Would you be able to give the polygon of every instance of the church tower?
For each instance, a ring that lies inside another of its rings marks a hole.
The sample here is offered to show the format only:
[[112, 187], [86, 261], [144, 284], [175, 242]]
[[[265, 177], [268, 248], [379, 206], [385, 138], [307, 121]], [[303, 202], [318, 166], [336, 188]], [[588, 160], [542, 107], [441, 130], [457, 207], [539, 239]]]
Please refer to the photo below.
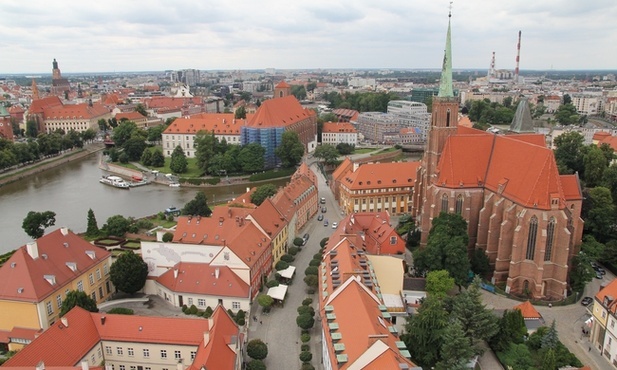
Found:
[[285, 97], [291, 95], [291, 86], [288, 84], [283, 80], [277, 84], [274, 89], [274, 98], [278, 98]]
[[40, 99], [40, 97], [38, 87], [34, 78], [32, 80], [31, 91], [32, 89], [32, 100], [36, 100]]
[[432, 111], [432, 121], [429, 129], [428, 140], [425, 156], [425, 162], [426, 176], [424, 184], [426, 188], [435, 181], [437, 168], [440, 157], [448, 137], [456, 133], [458, 118], [458, 112], [459, 104], [458, 99], [453, 95], [452, 78], [451, 28], [450, 24], [451, 12], [447, 17], [449, 17], [445, 49], [438, 96], [433, 98]]
[[54, 59], [52, 65], [52, 78], [53, 80], [57, 80], [62, 78], [60, 69], [58, 67], [58, 63], [54, 57]]

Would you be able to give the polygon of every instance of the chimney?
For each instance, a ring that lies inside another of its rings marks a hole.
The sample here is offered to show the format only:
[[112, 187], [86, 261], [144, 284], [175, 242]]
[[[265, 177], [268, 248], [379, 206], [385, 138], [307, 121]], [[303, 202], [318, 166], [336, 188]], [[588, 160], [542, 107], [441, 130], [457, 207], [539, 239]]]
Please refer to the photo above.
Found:
[[178, 270], [179, 269], [175, 268], [173, 270], [174, 279], [177, 279], [178, 275]]
[[210, 339], [210, 335], [209, 331], [205, 331], [207, 332], [204, 332], [204, 346], [205, 348], [208, 344]]
[[68, 229], [67, 227], [64, 227], [60, 228], [60, 230], [63, 236], [67, 236], [68, 234]]
[[31, 257], [33, 259], [37, 259], [39, 256], [38, 246], [36, 241], [34, 241], [26, 244], [26, 248], [28, 253]]
[[68, 320], [66, 317], [62, 317], [61, 319], [61, 323], [66, 327], [69, 327]]
[[45, 365], [43, 361], [41, 361], [35, 366], [35, 370], [45, 370]]
[[215, 279], [218, 279], [219, 277], [220, 272], [218, 267], [216, 268], [215, 269]]
[[84, 370], [89, 370], [89, 364], [87, 360], [82, 360], [81, 363], [81, 369]]
[[100, 321], [101, 319], [101, 325], [105, 325], [106, 318], [105, 316], [101, 316]]

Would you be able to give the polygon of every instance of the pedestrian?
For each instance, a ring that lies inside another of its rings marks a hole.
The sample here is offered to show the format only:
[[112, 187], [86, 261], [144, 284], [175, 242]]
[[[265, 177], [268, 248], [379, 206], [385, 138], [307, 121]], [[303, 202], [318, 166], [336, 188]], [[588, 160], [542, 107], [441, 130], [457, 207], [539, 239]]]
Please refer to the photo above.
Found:
[[548, 306], [550, 308], [552, 308], [552, 303], [549, 303]]
[[260, 320], [259, 323], [260, 321], [260, 325], [264, 323]]
[[591, 346], [589, 346], [588, 352], [592, 351], [591, 350]]

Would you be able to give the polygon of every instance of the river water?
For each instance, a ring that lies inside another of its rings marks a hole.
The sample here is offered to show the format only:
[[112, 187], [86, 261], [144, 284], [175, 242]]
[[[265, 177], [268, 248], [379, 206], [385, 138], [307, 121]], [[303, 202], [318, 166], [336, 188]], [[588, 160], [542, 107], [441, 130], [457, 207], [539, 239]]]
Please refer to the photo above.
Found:
[[[86, 231], [88, 209], [92, 207], [100, 228], [109, 217], [118, 214], [128, 217], [141, 217], [157, 213], [171, 206], [181, 207], [193, 198], [200, 189], [194, 188], [172, 188], [162, 185], [154, 184], [123, 190], [99, 183], [99, 179], [105, 172], [98, 168], [100, 152], [89, 156], [0, 187], [0, 255], [17, 248], [32, 240], [21, 228], [23, 219], [29, 211], [52, 211], [56, 213], [56, 225], [48, 228], [46, 232], [65, 226], [76, 232]], [[209, 203], [231, 199], [246, 191], [246, 185], [235, 185], [224, 187], [205, 188]], [[272, 181], [277, 186], [283, 185], [288, 179]]]

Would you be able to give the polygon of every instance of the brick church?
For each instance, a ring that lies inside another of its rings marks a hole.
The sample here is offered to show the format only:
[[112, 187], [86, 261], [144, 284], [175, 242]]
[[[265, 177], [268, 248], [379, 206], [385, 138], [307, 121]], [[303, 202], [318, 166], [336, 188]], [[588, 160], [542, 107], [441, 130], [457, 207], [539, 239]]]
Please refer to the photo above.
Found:
[[571, 258], [578, 250], [581, 243], [583, 224], [581, 217], [582, 196], [578, 175], [559, 175], [553, 152], [547, 148], [543, 135], [525, 134], [498, 135], [458, 125], [458, 99], [454, 96], [452, 86], [451, 31], [449, 21], [439, 93], [432, 104], [432, 121], [429, 131], [427, 147], [417, 174], [414, 190], [412, 212], [422, 232], [422, 244], [425, 245], [433, 218], [444, 212], [458, 213], [468, 221], [469, 244], [468, 249], [470, 254], [476, 249], [483, 249], [489, 258], [494, 283], [505, 283], [506, 291], [515, 294], [547, 299], [561, 299], [567, 294], [569, 265]]

